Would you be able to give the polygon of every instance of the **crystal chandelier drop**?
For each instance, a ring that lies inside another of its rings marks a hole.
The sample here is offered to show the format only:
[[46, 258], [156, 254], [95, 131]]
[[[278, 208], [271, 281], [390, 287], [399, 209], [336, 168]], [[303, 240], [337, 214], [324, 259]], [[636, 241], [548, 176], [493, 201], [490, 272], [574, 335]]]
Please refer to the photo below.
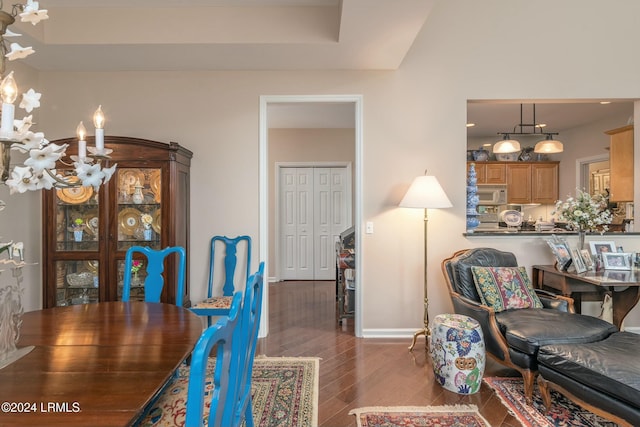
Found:
[[[7, 48], [7, 39], [21, 36], [8, 29], [18, 16], [21, 21], [35, 25], [48, 18], [47, 10], [39, 9], [39, 2], [28, 0], [22, 4], [14, 4], [10, 13], [3, 10], [3, 2], [0, 0], [0, 72], [4, 77], [0, 85], [0, 96], [2, 100], [2, 113], [0, 123], [0, 180], [10, 187], [10, 193], [33, 191], [43, 189], [89, 186], [98, 187], [109, 180], [115, 171], [116, 165], [104, 169], [101, 164], [103, 159], [108, 159], [112, 150], [104, 148], [104, 115], [100, 106], [93, 118], [96, 126], [96, 147], [87, 148], [84, 140], [84, 126], [78, 126], [79, 145], [78, 156], [70, 156], [71, 162], [67, 163], [63, 161], [68, 144], [59, 145], [49, 142], [42, 132], [35, 132], [30, 129], [33, 123], [31, 114], [20, 119], [15, 119], [15, 103], [18, 99], [19, 90], [11, 70], [5, 77], [5, 62], [24, 58], [35, 52], [32, 47], [23, 47], [13, 41]], [[40, 106], [41, 95], [32, 88], [22, 94], [18, 107], [29, 113]], [[11, 167], [11, 149], [24, 153], [28, 156], [23, 164]], [[55, 166], [59, 162], [68, 167], [58, 171]], [[88, 148], [90, 155], [86, 154]]]

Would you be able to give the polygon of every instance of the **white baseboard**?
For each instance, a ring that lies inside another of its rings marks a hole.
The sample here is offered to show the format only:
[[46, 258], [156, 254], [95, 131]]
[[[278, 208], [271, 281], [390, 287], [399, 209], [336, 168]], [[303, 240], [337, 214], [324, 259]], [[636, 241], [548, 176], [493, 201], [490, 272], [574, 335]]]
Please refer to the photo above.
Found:
[[363, 329], [363, 338], [407, 338], [411, 339], [415, 332], [419, 329]]
[[[364, 329], [362, 337], [365, 338], [407, 338], [411, 339], [415, 332], [419, 329]], [[640, 334], [640, 327], [623, 327], [624, 331], [633, 333]]]
[[626, 332], [632, 332], [630, 333], [640, 334], [640, 327], [625, 327], [622, 329]]

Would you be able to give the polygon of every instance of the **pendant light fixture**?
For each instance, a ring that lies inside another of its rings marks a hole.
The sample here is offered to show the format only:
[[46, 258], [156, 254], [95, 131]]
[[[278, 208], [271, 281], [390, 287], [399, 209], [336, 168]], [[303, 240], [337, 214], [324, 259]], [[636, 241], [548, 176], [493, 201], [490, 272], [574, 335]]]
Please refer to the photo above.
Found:
[[521, 151], [520, 143], [516, 140], [510, 138], [509, 134], [504, 133], [503, 136], [503, 140], [499, 141], [493, 145], [493, 153], [500, 154], [504, 154], [513, 153]]
[[557, 140], [553, 139], [552, 134], [547, 134], [546, 139], [539, 142], [535, 145], [534, 151], [535, 153], [550, 154], [563, 152], [563, 143]]
[[[520, 123], [515, 125], [512, 132], [498, 132], [498, 134], [503, 136], [503, 139], [495, 143], [493, 147], [493, 152], [500, 154], [513, 153], [521, 150], [520, 143], [516, 140], [511, 138], [512, 135], [538, 135], [546, 137], [535, 145], [534, 152], [548, 154], [563, 152], [563, 143], [552, 137], [559, 134], [556, 132], [542, 132], [543, 125], [536, 122], [536, 105], [532, 103], [533, 109], [533, 119], [532, 123], [523, 123], [523, 104], [520, 104]], [[532, 128], [529, 132], [523, 128]]]

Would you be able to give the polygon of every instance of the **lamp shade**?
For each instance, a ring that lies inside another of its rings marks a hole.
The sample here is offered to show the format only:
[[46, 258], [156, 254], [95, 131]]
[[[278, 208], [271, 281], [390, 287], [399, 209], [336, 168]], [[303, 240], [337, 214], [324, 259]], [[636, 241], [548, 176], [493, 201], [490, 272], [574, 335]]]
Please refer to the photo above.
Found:
[[430, 176], [424, 175], [415, 178], [399, 205], [400, 207], [415, 208], [448, 208], [453, 206], [435, 176]]
[[519, 142], [510, 138], [508, 134], [504, 134], [503, 140], [500, 141], [494, 144], [493, 149], [492, 148], [493, 153], [504, 154], [513, 153], [521, 151], [521, 147]]
[[547, 135], [546, 139], [539, 142], [535, 145], [534, 150], [535, 153], [543, 153], [550, 154], [563, 152], [563, 143], [557, 140], [553, 139], [551, 135]]

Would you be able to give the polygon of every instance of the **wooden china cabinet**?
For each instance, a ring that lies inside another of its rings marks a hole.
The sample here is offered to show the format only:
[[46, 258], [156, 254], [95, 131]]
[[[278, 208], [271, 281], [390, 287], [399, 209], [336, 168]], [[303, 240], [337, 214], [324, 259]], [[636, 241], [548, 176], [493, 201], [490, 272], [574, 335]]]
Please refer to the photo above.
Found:
[[[105, 148], [113, 150], [108, 160], [102, 162], [107, 167], [117, 163], [117, 168], [110, 181], [96, 190], [91, 187], [80, 187], [43, 191], [43, 304], [45, 308], [64, 305], [80, 304], [101, 301], [113, 301], [121, 299], [126, 249], [134, 245], [149, 246], [159, 249], [169, 246], [183, 246], [187, 251], [187, 273], [184, 300], [188, 306], [190, 171], [190, 163], [193, 153], [175, 142], [165, 143], [129, 137], [105, 136]], [[167, 281], [163, 289], [162, 302], [176, 303], [177, 262], [171, 257], [165, 265]], [[144, 299], [143, 281], [146, 275], [144, 261], [133, 279], [131, 297], [135, 299]], [[57, 144], [69, 144], [68, 155], [77, 154], [77, 138], [52, 141]], [[86, 143], [91, 147], [94, 141], [90, 136]], [[77, 221], [82, 224], [74, 229]], [[62, 163], [58, 169], [65, 169]]]

